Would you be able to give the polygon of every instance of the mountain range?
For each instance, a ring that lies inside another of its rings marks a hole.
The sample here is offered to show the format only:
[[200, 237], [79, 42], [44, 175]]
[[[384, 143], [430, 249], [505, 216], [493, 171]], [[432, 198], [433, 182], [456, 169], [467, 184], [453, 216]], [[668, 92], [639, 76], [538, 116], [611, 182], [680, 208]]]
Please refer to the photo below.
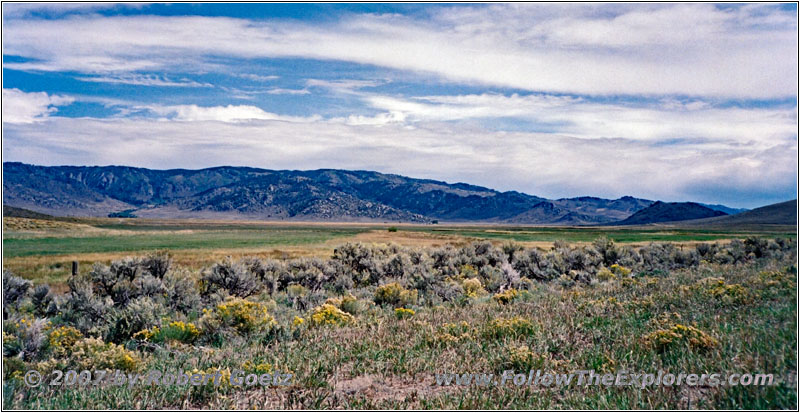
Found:
[[[8, 161], [3, 166], [3, 205], [59, 216], [130, 216], [158, 218], [205, 218], [281, 220], [429, 222], [480, 222], [567, 225], [583, 225], [621, 223], [653, 205], [654, 201], [627, 196], [613, 200], [591, 197], [566, 198], [551, 200], [514, 191], [503, 192], [464, 183], [450, 183], [375, 172], [325, 169], [308, 171], [278, 170], [225, 166], [194, 170], [179, 169], [161, 170], [121, 166], [40, 166]], [[684, 217], [667, 214], [670, 218], [693, 219], [739, 212], [735, 209], [719, 205], [692, 204], [687, 210], [681, 203], [672, 203], [670, 207], [693, 212]]]

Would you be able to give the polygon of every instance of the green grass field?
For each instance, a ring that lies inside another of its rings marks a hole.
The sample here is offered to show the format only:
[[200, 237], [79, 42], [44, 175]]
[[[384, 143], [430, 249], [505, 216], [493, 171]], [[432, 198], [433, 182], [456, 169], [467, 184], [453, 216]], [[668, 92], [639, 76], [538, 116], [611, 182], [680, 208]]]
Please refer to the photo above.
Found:
[[187, 233], [149, 229], [142, 231], [133, 231], [129, 234], [123, 235], [44, 237], [4, 238], [4, 257], [20, 257], [42, 255], [119, 252], [136, 252], [157, 250], [214, 249], [266, 248], [295, 246], [320, 243], [336, 238], [352, 236], [363, 231], [355, 229], [282, 229], [267, 230], [243, 229], [209, 230], [201, 230]]
[[555, 241], [588, 243], [602, 236], [619, 243], [722, 241], [754, 235], [795, 239], [795, 234], [792, 228], [772, 228], [759, 231], [656, 228], [545, 227], [473, 225], [400, 225], [397, 232], [386, 231], [393, 224], [325, 223], [280, 223], [227, 221], [67, 218], [48, 220], [4, 217], [3, 257], [7, 268], [32, 280], [63, 286], [69, 275], [69, 262], [77, 261], [84, 265], [160, 250], [170, 250], [179, 264], [198, 270], [228, 255], [237, 256], [252, 255], [265, 257], [308, 256], [329, 257], [334, 247], [346, 242], [389, 243], [412, 246], [459, 244], [477, 240], [488, 240], [499, 243], [512, 241], [546, 248]]
[[[84, 223], [99, 231], [72, 230], [62, 231], [31, 231], [7, 230], [3, 240], [4, 258], [44, 255], [119, 252], [137, 252], [168, 249], [172, 250], [235, 249], [269, 248], [319, 244], [334, 239], [348, 240], [358, 234], [384, 231], [390, 226], [355, 224], [326, 224], [309, 225], [301, 223], [287, 224], [242, 223], [128, 220], [122, 223], [87, 219]], [[570, 242], [590, 242], [602, 236], [619, 243], [712, 241], [746, 237], [753, 234], [769, 237], [795, 238], [795, 233], [789, 230], [747, 231], [730, 231], [666, 228], [662, 229], [577, 227], [529, 227], [432, 225], [422, 226], [400, 226], [402, 232], [439, 235], [453, 239], [531, 242], [553, 242], [559, 240]]]

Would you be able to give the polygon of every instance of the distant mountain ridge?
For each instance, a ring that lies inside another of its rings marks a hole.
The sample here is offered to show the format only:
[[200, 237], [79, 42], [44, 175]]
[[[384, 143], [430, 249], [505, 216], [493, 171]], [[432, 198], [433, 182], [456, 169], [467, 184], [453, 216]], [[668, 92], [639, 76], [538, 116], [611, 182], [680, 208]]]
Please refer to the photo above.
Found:
[[375, 172], [324, 169], [308, 171], [271, 170], [247, 167], [224, 166], [194, 170], [179, 169], [161, 170], [121, 166], [39, 166], [7, 161], [3, 166], [3, 204], [57, 216], [127, 216], [173, 218], [239, 218], [273, 220], [368, 221], [427, 222], [433, 221], [571, 225], [600, 224], [620, 221], [651, 205], [654, 201], [627, 196], [614, 200], [591, 197], [568, 198], [552, 200], [513, 191], [503, 192], [464, 183], [450, 183]]

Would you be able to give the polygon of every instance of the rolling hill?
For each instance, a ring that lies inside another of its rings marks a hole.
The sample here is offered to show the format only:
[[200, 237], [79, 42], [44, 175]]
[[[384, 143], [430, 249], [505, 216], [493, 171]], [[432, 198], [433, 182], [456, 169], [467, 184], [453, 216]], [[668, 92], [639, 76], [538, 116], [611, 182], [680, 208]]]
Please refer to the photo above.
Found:
[[687, 226], [730, 227], [747, 227], [780, 226], [797, 226], [797, 199], [789, 201], [768, 205], [734, 215], [716, 217], [683, 222], [681, 225]]
[[629, 217], [613, 224], [618, 225], [642, 225], [654, 223], [681, 221], [729, 215], [724, 212], [715, 210], [696, 203], [688, 202], [677, 202], [669, 203], [658, 201], [646, 208], [639, 210]]

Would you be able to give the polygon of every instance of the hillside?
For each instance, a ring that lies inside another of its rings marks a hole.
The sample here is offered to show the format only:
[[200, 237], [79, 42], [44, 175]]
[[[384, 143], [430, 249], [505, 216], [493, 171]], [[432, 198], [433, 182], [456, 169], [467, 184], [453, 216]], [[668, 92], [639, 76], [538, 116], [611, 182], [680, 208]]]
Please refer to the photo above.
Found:
[[651, 205], [653, 201], [626, 196], [615, 200], [590, 197], [567, 198], [552, 200], [513, 191], [503, 192], [464, 183], [451, 183], [368, 171], [330, 170], [296, 171], [224, 166], [197, 170], [176, 169], [158, 170], [121, 166], [68, 166], [46, 167], [13, 162], [3, 163], [3, 204], [56, 216], [134, 216], [146, 218], [211, 218], [279, 220], [430, 222], [436, 220], [444, 222], [478, 222], [567, 225], [604, 224], [624, 220], [638, 211]]
[[668, 203], [657, 201], [648, 207], [640, 210], [624, 220], [615, 223], [615, 225], [642, 225], [654, 223], [683, 221], [728, 215], [725, 212], [714, 210], [696, 203], [688, 202], [682, 202]]
[[729, 227], [772, 226], [797, 226], [797, 199], [793, 200], [765, 206], [734, 215], [717, 217], [688, 221], [682, 224], [689, 226], [710, 226]]
[[3, 205], [3, 217], [21, 218], [34, 219], [46, 220], [55, 218], [53, 216], [36, 212], [30, 210]]

